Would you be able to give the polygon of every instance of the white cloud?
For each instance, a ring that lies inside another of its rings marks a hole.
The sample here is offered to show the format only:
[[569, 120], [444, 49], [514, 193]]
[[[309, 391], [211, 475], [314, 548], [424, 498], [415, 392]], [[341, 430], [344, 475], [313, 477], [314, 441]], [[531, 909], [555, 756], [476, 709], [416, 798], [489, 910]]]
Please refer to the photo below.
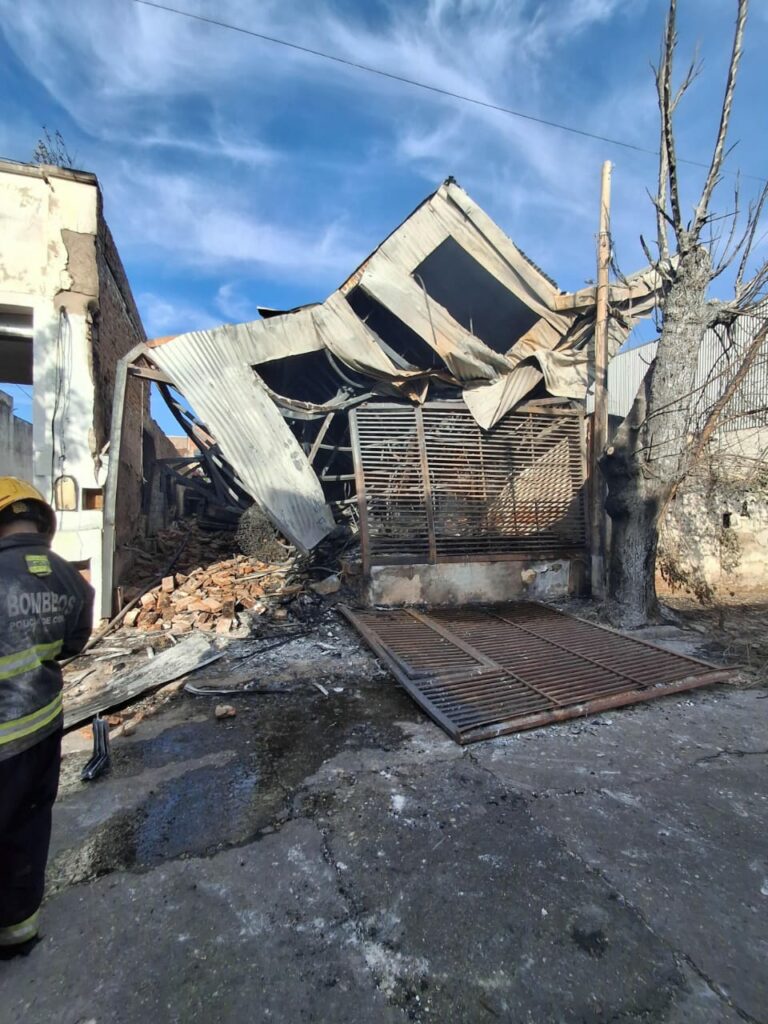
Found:
[[[109, 218], [119, 243], [141, 260], [212, 270], [223, 284], [208, 297], [211, 311], [233, 318], [251, 301], [237, 283], [256, 276], [306, 282], [309, 297], [323, 297], [414, 204], [414, 200], [453, 173], [532, 256], [566, 284], [577, 286], [592, 273], [600, 162], [614, 158], [614, 235], [629, 269], [640, 262], [637, 236], [654, 223], [644, 187], [655, 182], [654, 160], [535, 123], [461, 102], [243, 35], [122, 0], [78, 0], [77, 18], [57, 0], [0, 0], [8, 44], [85, 135], [75, 146], [102, 179]], [[638, 0], [390, 0], [377, 5], [291, 0], [218, 0], [184, 0], [188, 9], [455, 92], [655, 148], [656, 110], [648, 59], [657, 53], [664, 5]], [[694, 132], [680, 134], [687, 152], [697, 153], [712, 94], [705, 89], [692, 103]], [[709, 0], [709, 20], [721, 30], [709, 43], [722, 51], [722, 30], [733, 23]], [[158, 323], [175, 314], [158, 310]], [[751, 23], [766, 36], [759, 17]]]
[[282, 154], [266, 145], [233, 141], [218, 135], [208, 139], [191, 136], [186, 138], [155, 134], [144, 136], [134, 141], [143, 149], [174, 149], [206, 157], [233, 163], [241, 163], [252, 168], [272, 167], [280, 158]]
[[[57, 17], [53, 0], [26, 0], [23, 5], [3, 0], [0, 6], [14, 26], [7, 37], [19, 56], [84, 129], [99, 134], [101, 125], [130, 127], [138, 139], [146, 127], [142, 104], [152, 100], [153, 121], [173, 120], [173, 101], [189, 97], [216, 116], [220, 103], [240, 91], [252, 95], [251, 128], [256, 128], [270, 117], [270, 107], [258, 101], [267, 97], [276, 103], [284, 83], [354, 81], [354, 91], [401, 105], [405, 94], [416, 104], [437, 102], [426, 93], [405, 93], [394, 82], [230, 31], [122, 0], [79, 0], [79, 17]], [[542, 78], [554, 69], [558, 50], [592, 27], [613, 17], [620, 0], [552, 0], [545, 4], [510, 3], [499, 0], [436, 0], [387, 6], [388, 17], [384, 25], [334, 8], [332, 2], [316, 3], [309, 18], [300, 0], [262, 0], [255, 18], [253, 6], [244, 0], [223, 0], [216, 8], [216, 18], [333, 53], [354, 62], [390, 70], [396, 74], [488, 101], [512, 94], [527, 100], [541, 90]]]
[[109, 191], [111, 197], [108, 214], [122, 245], [140, 249], [149, 257], [153, 251], [174, 256], [179, 267], [193, 267], [218, 270], [238, 265], [248, 266], [264, 273], [280, 276], [298, 274], [307, 282], [325, 280], [337, 283], [364, 254], [340, 224], [332, 221], [313, 225], [300, 225], [267, 216], [251, 205], [248, 195], [232, 187], [217, 187], [214, 191], [207, 182], [188, 173], [162, 174], [130, 165], [124, 165], [111, 175]]
[[242, 294], [240, 283], [231, 281], [220, 286], [217, 291], [215, 299], [216, 307], [228, 321], [237, 322], [243, 322], [258, 319], [257, 305], [253, 298]]
[[175, 300], [149, 292], [141, 292], [136, 298], [146, 332], [150, 338], [171, 334], [181, 333], [188, 330], [206, 329], [217, 325], [220, 321], [218, 317], [212, 314], [204, 307], [195, 305], [184, 300]]

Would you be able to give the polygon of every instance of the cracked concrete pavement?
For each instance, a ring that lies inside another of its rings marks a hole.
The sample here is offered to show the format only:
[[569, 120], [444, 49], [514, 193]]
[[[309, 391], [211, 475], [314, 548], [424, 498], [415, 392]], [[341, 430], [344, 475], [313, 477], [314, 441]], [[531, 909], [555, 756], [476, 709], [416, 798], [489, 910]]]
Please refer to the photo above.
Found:
[[235, 699], [237, 718], [213, 720], [214, 699], [182, 697], [115, 746], [112, 773], [93, 785], [76, 781], [83, 754], [68, 755], [56, 811], [42, 941], [27, 958], [0, 964], [1, 1021], [49, 1024], [164, 1022], [439, 1022], [728, 1024], [768, 1022], [768, 884], [766, 764], [768, 760], [768, 690], [726, 686], [460, 749], [429, 721], [340, 625], [333, 637], [343, 648], [327, 698], [311, 685], [317, 662], [284, 652], [290, 684], [286, 693]]

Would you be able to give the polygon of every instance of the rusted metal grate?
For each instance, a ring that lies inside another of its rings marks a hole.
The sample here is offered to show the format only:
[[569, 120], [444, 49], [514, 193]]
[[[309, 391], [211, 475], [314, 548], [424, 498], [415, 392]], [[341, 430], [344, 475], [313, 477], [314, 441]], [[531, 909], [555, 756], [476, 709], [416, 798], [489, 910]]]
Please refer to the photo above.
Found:
[[724, 680], [728, 673], [696, 659], [682, 656], [537, 604], [522, 603], [485, 609], [415, 611], [411, 608], [386, 611], [355, 611], [343, 606], [341, 610], [423, 710], [459, 743], [468, 743], [660, 697]]
[[363, 556], [366, 566], [399, 563], [427, 563], [488, 558], [519, 557], [520, 553], [560, 555], [585, 545], [583, 442], [582, 418], [578, 410], [517, 411], [488, 432], [482, 430], [462, 403], [439, 402], [413, 407], [377, 403], [353, 410], [350, 420], [360, 510]]

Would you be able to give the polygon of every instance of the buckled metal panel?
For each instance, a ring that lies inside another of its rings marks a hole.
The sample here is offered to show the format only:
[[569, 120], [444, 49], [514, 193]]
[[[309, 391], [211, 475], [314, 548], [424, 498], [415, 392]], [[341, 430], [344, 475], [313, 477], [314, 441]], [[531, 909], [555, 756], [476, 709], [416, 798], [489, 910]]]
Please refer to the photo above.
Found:
[[644, 701], [725, 680], [727, 671], [558, 612], [541, 605], [523, 603], [484, 610], [434, 610], [426, 614], [416, 610], [358, 611], [340, 609], [421, 707], [457, 741], [462, 744]]
[[574, 410], [515, 412], [490, 431], [481, 430], [463, 404], [431, 403], [419, 408], [377, 404], [358, 408], [350, 416], [357, 477], [364, 553], [367, 564], [389, 564], [397, 562], [435, 562], [571, 551], [585, 546], [584, 485], [581, 416]]

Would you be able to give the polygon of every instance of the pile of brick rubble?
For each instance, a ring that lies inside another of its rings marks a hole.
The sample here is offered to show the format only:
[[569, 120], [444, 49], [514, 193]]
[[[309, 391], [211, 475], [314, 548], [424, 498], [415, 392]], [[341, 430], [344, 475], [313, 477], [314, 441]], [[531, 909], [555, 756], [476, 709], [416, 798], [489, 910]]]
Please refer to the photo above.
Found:
[[[159, 585], [142, 595], [137, 606], [125, 615], [123, 626], [147, 632], [170, 631], [174, 633], [187, 633], [194, 629], [222, 634], [228, 633], [239, 624], [238, 613], [248, 611], [250, 615], [261, 615], [268, 611], [277, 599], [294, 597], [303, 589], [301, 584], [287, 584], [286, 577], [292, 566], [269, 565], [241, 555], [187, 573], [177, 573], [166, 576]], [[280, 609], [274, 609], [272, 617], [280, 617]]]

